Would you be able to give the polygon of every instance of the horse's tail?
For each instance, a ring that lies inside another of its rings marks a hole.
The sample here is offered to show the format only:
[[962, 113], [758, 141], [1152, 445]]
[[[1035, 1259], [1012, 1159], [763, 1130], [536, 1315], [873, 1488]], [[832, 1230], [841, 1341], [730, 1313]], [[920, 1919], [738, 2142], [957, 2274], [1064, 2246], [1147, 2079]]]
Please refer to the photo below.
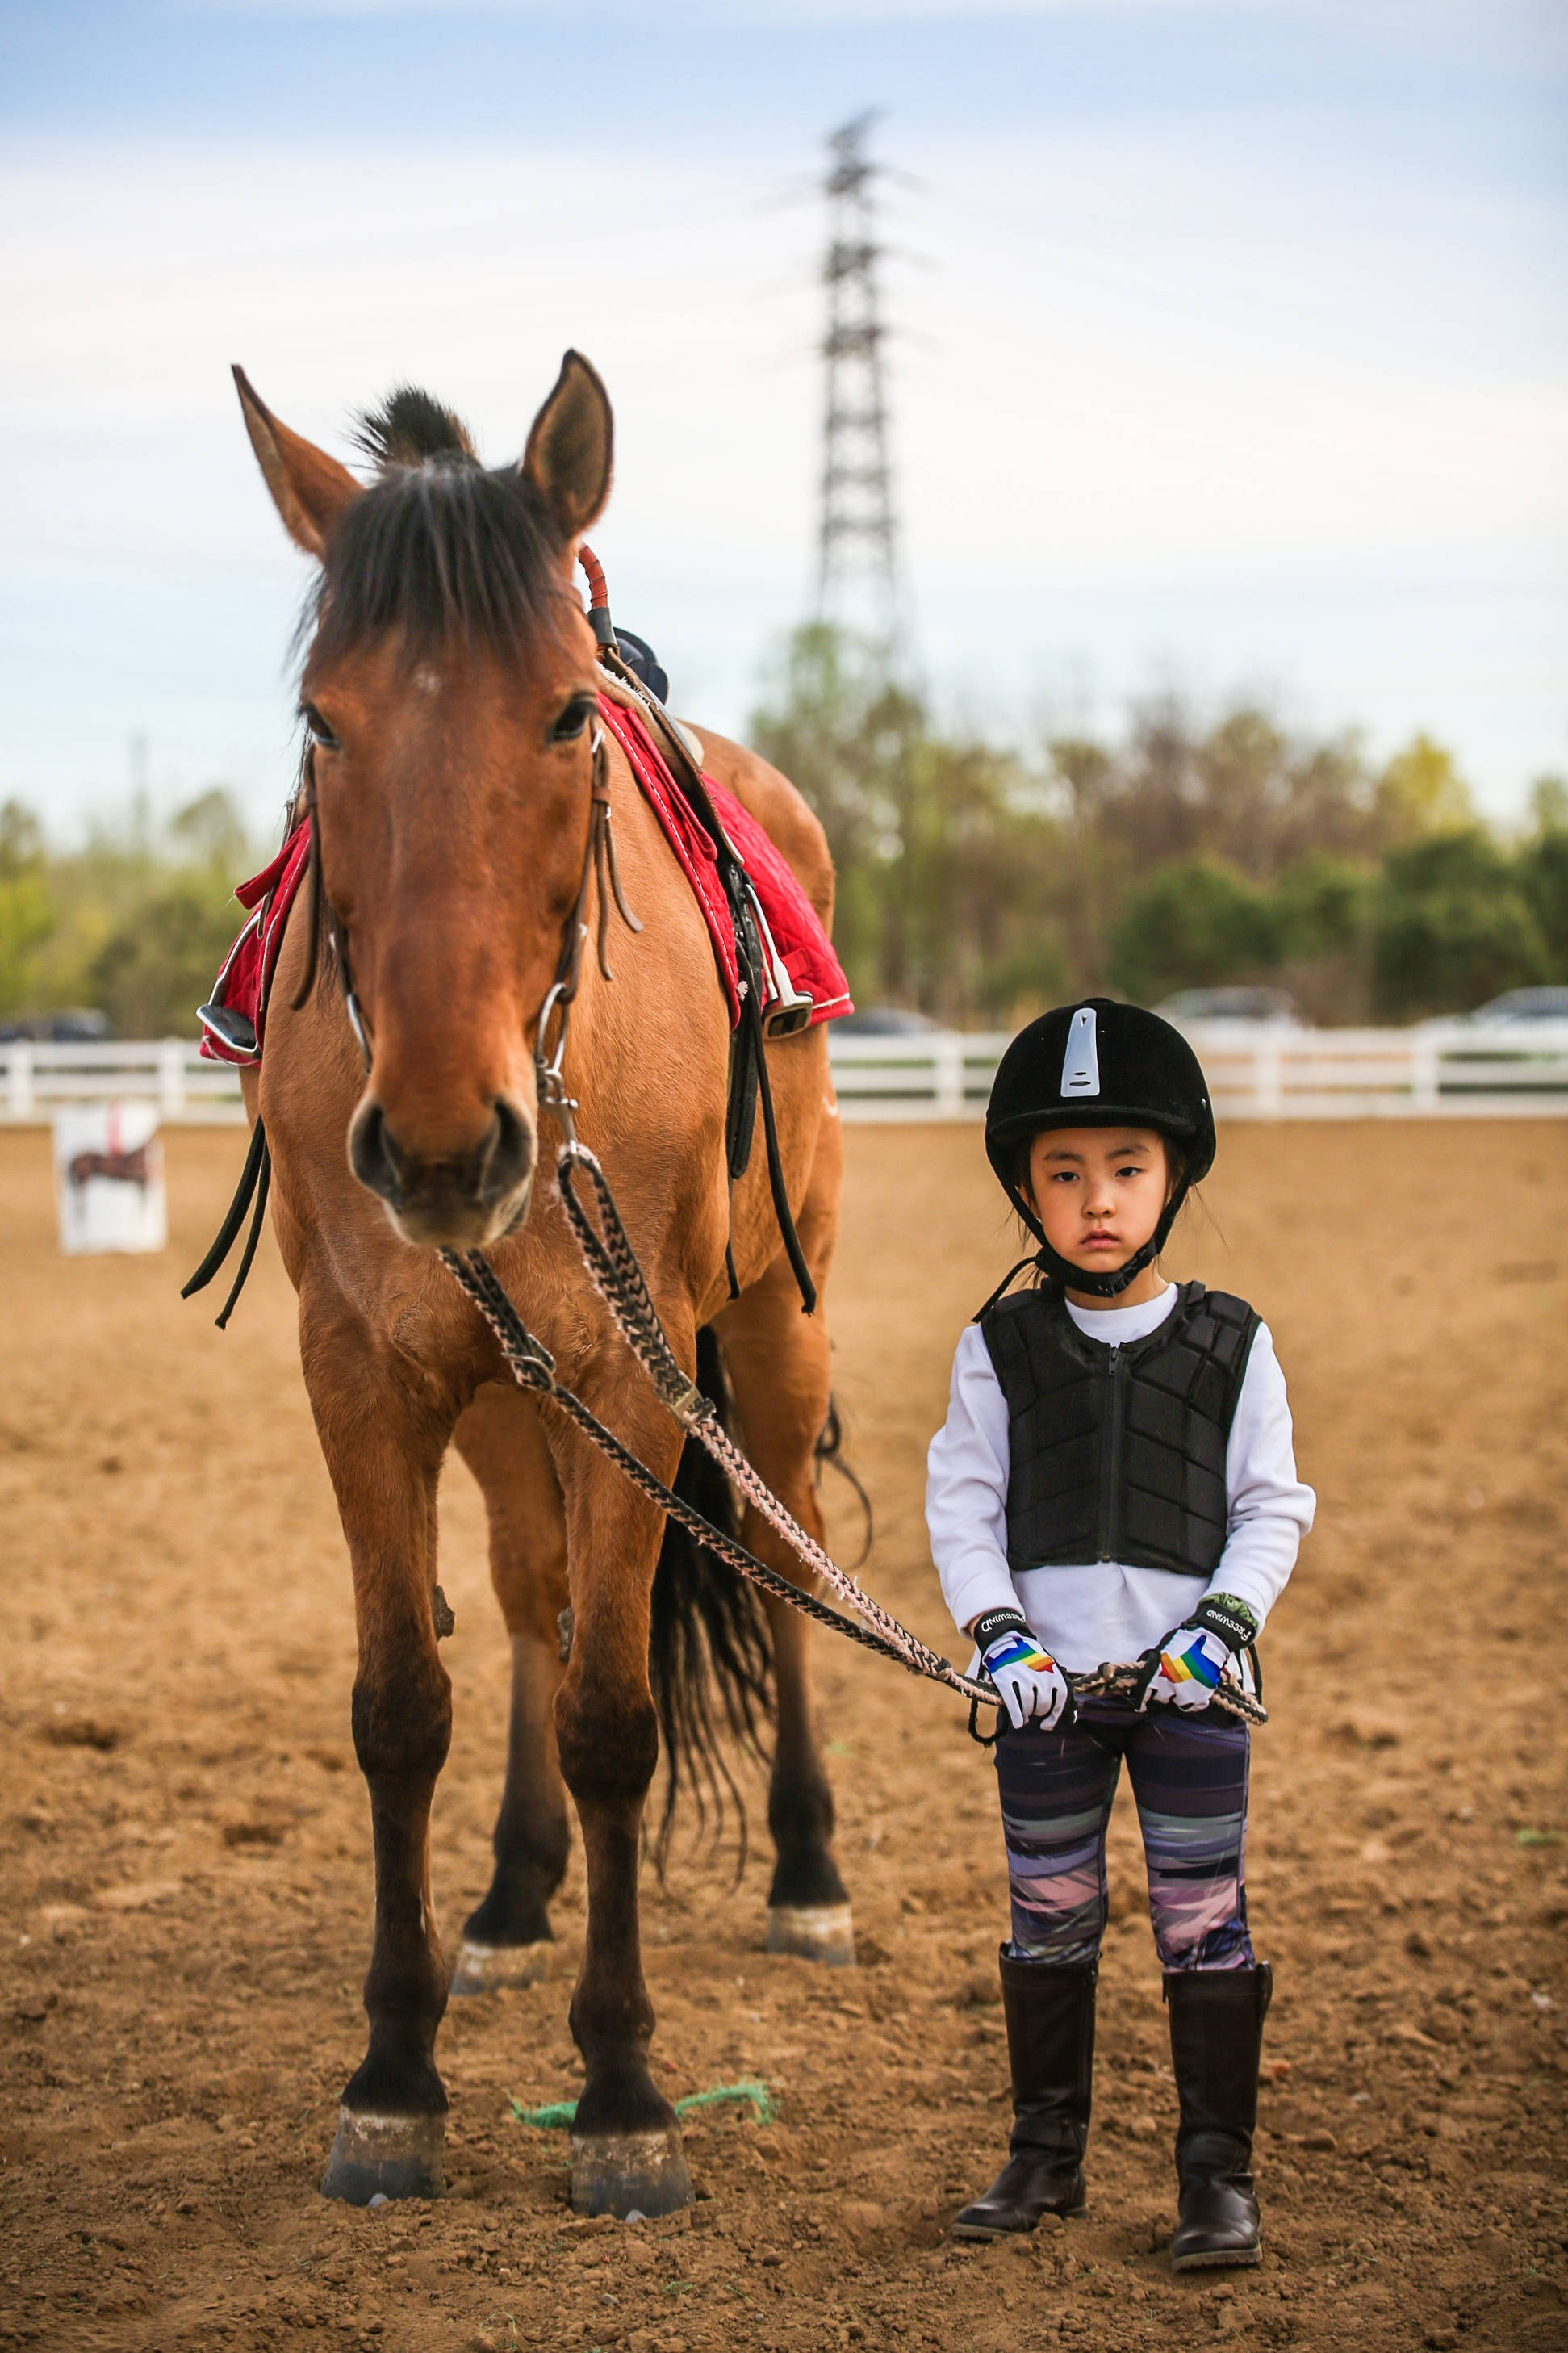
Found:
[[[776, 1715], [772, 1641], [766, 1615], [755, 1588], [670, 1519], [667, 1524], [653, 1587], [649, 1651], [650, 1680], [667, 1767], [664, 1806], [653, 1850], [660, 1872], [667, 1858], [680, 1788], [685, 1784], [705, 1825], [711, 1801], [716, 1832], [722, 1821], [726, 1794], [736, 1809], [741, 1838], [740, 1869], [744, 1869], [746, 1811], [722, 1743], [725, 1729], [742, 1751], [762, 1761], [767, 1757], [767, 1731]], [[674, 1483], [674, 1492], [724, 1532], [739, 1534], [739, 1514], [729, 1482], [704, 1447], [688, 1439]], [[710, 1327], [698, 1335], [697, 1381], [727, 1428], [730, 1404], [721, 1347]]]

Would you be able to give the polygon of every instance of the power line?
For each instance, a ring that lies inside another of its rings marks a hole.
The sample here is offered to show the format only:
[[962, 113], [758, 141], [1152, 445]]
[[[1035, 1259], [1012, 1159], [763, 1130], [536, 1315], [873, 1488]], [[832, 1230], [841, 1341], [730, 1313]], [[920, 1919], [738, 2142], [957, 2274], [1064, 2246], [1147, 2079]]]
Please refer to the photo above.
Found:
[[821, 275], [827, 295], [826, 328], [820, 349], [826, 370], [816, 608], [818, 618], [859, 623], [889, 652], [898, 634], [902, 598], [889, 450], [884, 348], [888, 332], [880, 314], [878, 265], [886, 249], [876, 237], [875, 183], [886, 169], [868, 159], [867, 142], [874, 115], [868, 111], [840, 127], [826, 141], [831, 161], [823, 185], [829, 207], [829, 238]]

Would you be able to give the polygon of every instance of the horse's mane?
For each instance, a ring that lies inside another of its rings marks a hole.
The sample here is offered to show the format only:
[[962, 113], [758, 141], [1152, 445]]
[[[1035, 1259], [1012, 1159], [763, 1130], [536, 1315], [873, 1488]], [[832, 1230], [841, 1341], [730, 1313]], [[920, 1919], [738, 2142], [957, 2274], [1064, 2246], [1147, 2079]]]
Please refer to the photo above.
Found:
[[319, 582], [300, 617], [300, 640], [315, 659], [332, 660], [387, 638], [410, 660], [441, 646], [476, 647], [513, 661], [556, 637], [571, 601], [561, 575], [563, 543], [547, 506], [516, 465], [488, 471], [458, 417], [424, 391], [405, 385], [356, 420], [355, 440], [378, 469], [374, 481], [340, 516], [331, 533]]

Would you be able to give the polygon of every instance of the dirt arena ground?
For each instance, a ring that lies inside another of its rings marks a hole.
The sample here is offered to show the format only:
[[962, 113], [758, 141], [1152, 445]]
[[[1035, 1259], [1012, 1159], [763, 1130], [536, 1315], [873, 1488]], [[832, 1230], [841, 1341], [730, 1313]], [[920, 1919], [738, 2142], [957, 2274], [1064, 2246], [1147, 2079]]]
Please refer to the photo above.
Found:
[[[700, 2202], [658, 2226], [571, 2220], [564, 2137], [521, 2126], [508, 2107], [570, 2096], [576, 2078], [564, 2008], [582, 1920], [575, 1868], [558, 1907], [559, 1980], [451, 2008], [439, 2047], [452, 2096], [446, 2200], [354, 2212], [316, 2196], [340, 2087], [360, 2055], [370, 1895], [365, 1804], [348, 1738], [353, 1644], [348, 1577], [298, 1371], [290, 1295], [269, 1244], [228, 1336], [175, 1294], [226, 1204], [241, 1148], [233, 1131], [168, 1137], [173, 1243], [162, 1258], [64, 1261], [56, 1255], [45, 1136], [0, 1134], [0, 1523], [5, 1532], [0, 2032], [0, 2341], [71, 2349], [621, 2348], [637, 2353], [904, 2344], [1008, 2353], [1043, 2338], [1095, 2348], [1554, 2348], [1568, 2345], [1568, 1799], [1563, 1788], [1568, 1134], [1554, 1123], [1236, 1128], [1175, 1265], [1251, 1295], [1271, 1321], [1293, 1390], [1301, 1466], [1321, 1493], [1320, 1523], [1266, 1643], [1273, 1722], [1257, 1741], [1250, 1867], [1256, 1938], [1278, 1969], [1258, 2154], [1268, 2249], [1258, 2274], [1170, 2277], [1172, 2085], [1136, 1844], [1119, 1807], [1088, 2217], [1016, 2247], [961, 2251], [944, 2234], [955, 2205], [988, 2180], [1005, 2138], [1005, 2058], [994, 1978], [1005, 1883], [986, 1765], [951, 1700], [823, 1637], [821, 1684], [863, 1965], [832, 1975], [763, 1954], [764, 1870], [682, 1850], [645, 1911], [659, 2060], [673, 2095], [756, 2074], [779, 2102], [771, 2126], [721, 2113], [689, 2134]], [[937, 1642], [950, 1641], [922, 1540], [921, 1464], [957, 1331], [1012, 1253], [973, 1129], [851, 1129], [847, 1215], [832, 1308], [841, 1398], [879, 1521], [868, 1581]], [[448, 1938], [485, 1884], [504, 1732], [505, 1645], [487, 1587], [478, 1494], [455, 1464], [442, 1506], [458, 1731], [437, 1808], [437, 1884]]]

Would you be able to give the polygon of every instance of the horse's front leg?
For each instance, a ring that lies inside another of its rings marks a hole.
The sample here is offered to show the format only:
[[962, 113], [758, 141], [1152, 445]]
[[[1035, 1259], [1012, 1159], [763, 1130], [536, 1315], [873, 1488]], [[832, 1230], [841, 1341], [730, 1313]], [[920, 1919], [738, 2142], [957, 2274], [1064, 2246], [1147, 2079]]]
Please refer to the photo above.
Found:
[[537, 1407], [510, 1382], [482, 1385], [457, 1426], [456, 1444], [484, 1493], [489, 1522], [490, 1575], [511, 1641], [511, 1701], [505, 1784], [493, 1837], [494, 1870], [489, 1890], [466, 1922], [450, 1989], [458, 1997], [531, 1982], [548, 1973], [555, 1948], [547, 1907], [565, 1872], [570, 1837], [566, 1799], [556, 1752], [553, 1700], [562, 1677], [558, 1618], [568, 1599], [563, 1501]]
[[[573, 2129], [573, 2202], [578, 2212], [661, 2215], [687, 2203], [692, 2193], [674, 2111], [654, 2084], [647, 2058], [655, 2021], [641, 1964], [637, 1886], [644, 1806], [658, 1758], [658, 1727], [648, 1673], [650, 1598], [663, 1519], [617, 1470], [570, 1430], [556, 1454], [566, 1495], [573, 1626], [570, 1662], [554, 1707], [560, 1759], [583, 1832], [588, 1902], [585, 1944], [569, 2020], [584, 2063], [585, 2079]], [[666, 1483], [677, 1468], [681, 1434], [637, 1375], [600, 1394], [584, 1384], [595, 1409]]]
[[323, 1321], [302, 1301], [302, 1351], [307, 1384], [350, 1551], [359, 1643], [352, 1715], [354, 1746], [370, 1797], [375, 1876], [374, 1938], [363, 1994], [370, 2031], [366, 2055], [346, 2087], [321, 2192], [361, 2205], [380, 2192], [392, 2199], [439, 2195], [447, 2096], [434, 2061], [434, 2042], [447, 2000], [446, 1978], [431, 1900], [428, 1836], [431, 1799], [451, 1736], [450, 1682], [437, 1654], [432, 1600], [436, 1574], [437, 1477], [454, 1417], [405, 1386], [369, 1350], [358, 1327]]

